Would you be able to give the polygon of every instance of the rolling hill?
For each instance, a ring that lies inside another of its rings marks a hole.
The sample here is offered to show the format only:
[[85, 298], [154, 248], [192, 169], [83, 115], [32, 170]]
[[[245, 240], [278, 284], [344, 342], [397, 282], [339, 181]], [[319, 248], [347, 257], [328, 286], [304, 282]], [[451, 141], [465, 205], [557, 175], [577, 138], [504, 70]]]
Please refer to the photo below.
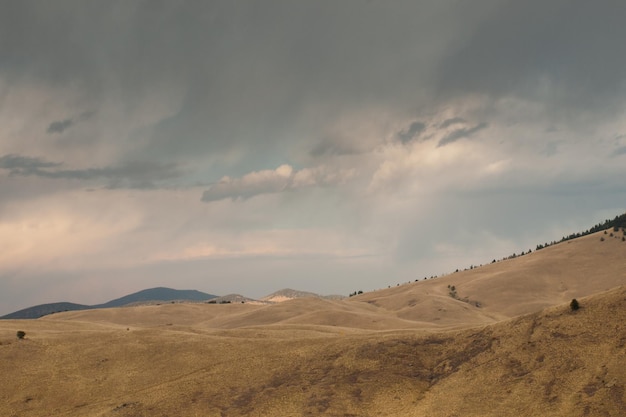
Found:
[[340, 300], [346, 297], [345, 296], [337, 295], [321, 295], [314, 293], [305, 291], [301, 291], [288, 288], [280, 290], [261, 298], [262, 301], [271, 302], [273, 303], [282, 302], [298, 298], [320, 298], [332, 300]]
[[544, 308], [568, 302], [573, 298], [580, 297], [607, 290], [626, 284], [626, 242], [621, 239], [623, 235], [622, 231], [611, 236], [601, 231], [547, 247], [529, 254], [437, 278], [350, 297], [347, 302], [364, 302], [378, 306], [400, 318], [425, 321], [446, 326], [464, 325], [469, 323], [486, 324], [538, 311]]
[[[623, 232], [610, 234], [611, 230], [587, 233], [521, 256], [465, 271], [338, 300], [299, 296], [274, 304], [171, 303], [62, 312], [33, 320], [2, 320], [0, 328], [0, 415], [43, 416], [51, 415], [112, 417], [190, 415], [215, 416], [435, 416], [515, 417], [520, 416], [623, 416], [626, 411], [626, 242], [622, 240]], [[573, 312], [568, 304], [576, 297], [581, 308]], [[18, 329], [27, 332], [23, 340], [16, 339]]]

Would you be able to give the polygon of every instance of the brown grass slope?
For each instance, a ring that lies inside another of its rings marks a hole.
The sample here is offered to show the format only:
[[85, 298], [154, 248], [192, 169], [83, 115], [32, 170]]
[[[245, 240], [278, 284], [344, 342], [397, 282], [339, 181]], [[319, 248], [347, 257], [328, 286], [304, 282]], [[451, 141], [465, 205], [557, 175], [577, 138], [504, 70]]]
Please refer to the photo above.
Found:
[[420, 405], [431, 416], [541, 416], [626, 416], [626, 287], [621, 287], [606, 293], [581, 299], [582, 309], [572, 312], [568, 305], [561, 305], [485, 328], [476, 332], [468, 331], [455, 335], [463, 339], [466, 347], [461, 351], [456, 350], [451, 357], [440, 364], [444, 370], [445, 376], [431, 388]]
[[[201, 325], [208, 329], [230, 329], [274, 325], [314, 325], [366, 330], [421, 329], [459, 329], [493, 323], [567, 302], [574, 298], [585, 296], [626, 284], [626, 242], [622, 242], [621, 237], [611, 237], [601, 232], [561, 243], [520, 257], [441, 277], [368, 293], [342, 300], [328, 300], [317, 297], [297, 298], [273, 305], [212, 306], [209, 310], [203, 305], [154, 308], [146, 307], [151, 314], [143, 314], [143, 310], [124, 309], [117, 311], [95, 310], [55, 314], [49, 319], [78, 320], [118, 323], [129, 325], [156, 325], [172, 322], [166, 316], [176, 312], [175, 308], [187, 311], [186, 317], [178, 324]], [[449, 290], [453, 285], [456, 290], [455, 295]]]
[[[61, 313], [36, 320], [0, 321], [0, 416], [9, 416], [283, 416], [621, 416], [626, 415], [626, 288], [618, 286], [626, 280], [626, 242], [596, 234], [538, 251], [530, 255], [449, 276], [362, 295], [341, 301], [307, 298], [293, 300], [270, 306], [242, 304], [170, 304]], [[583, 308], [572, 313], [567, 305], [573, 296], [579, 299]], [[447, 285], [456, 285], [458, 298], [451, 297]], [[16, 339], [16, 330], [26, 331], [25, 340]], [[615, 286], [612, 291], [583, 297]]]
[[[561, 243], [520, 257], [441, 277], [368, 293], [342, 300], [328, 300], [317, 297], [297, 298], [273, 305], [212, 306], [209, 310], [204, 305], [169, 307], [164, 306], [140, 307], [147, 310], [93, 310], [55, 314], [46, 319], [81, 320], [130, 325], [156, 325], [172, 322], [166, 316], [184, 310], [187, 314], [180, 324], [199, 325], [213, 329], [230, 329], [274, 325], [309, 325], [332, 326], [366, 330], [421, 329], [458, 329], [489, 324], [566, 302], [574, 298], [588, 295], [626, 284], [626, 244], [619, 236], [611, 237], [600, 232], [591, 235]], [[450, 290], [453, 285], [456, 291], [453, 295]]]
[[[182, 326], [138, 328], [59, 320], [7, 321], [0, 323], [0, 415], [7, 416], [248, 416], [514, 416], [623, 416], [626, 411], [626, 289], [622, 287], [606, 293], [580, 299], [582, 308], [572, 313], [566, 304], [483, 328], [430, 334], [412, 332], [318, 333], [293, 328], [281, 329], [282, 337], [274, 337], [276, 330], [257, 328], [253, 334], [238, 329], [216, 334]], [[14, 336], [18, 328], [27, 331], [26, 339], [19, 341]]]
[[[443, 327], [459, 327], [491, 323], [540, 310], [547, 307], [567, 302], [574, 298], [590, 295], [626, 284], [626, 242], [621, 241], [622, 231], [612, 237], [602, 231], [584, 237], [568, 241], [519, 257], [433, 279], [377, 291], [350, 298], [348, 302], [366, 302], [380, 307], [395, 314], [400, 318], [436, 323]], [[456, 297], [451, 296], [448, 286], [456, 288]]]

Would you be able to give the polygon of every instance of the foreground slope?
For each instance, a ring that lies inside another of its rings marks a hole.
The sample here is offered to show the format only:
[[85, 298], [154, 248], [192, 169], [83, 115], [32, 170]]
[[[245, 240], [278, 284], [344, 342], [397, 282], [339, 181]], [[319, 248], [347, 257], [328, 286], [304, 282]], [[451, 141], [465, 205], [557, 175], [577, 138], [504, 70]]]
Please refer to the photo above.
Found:
[[[0, 416], [153, 416], [190, 415], [215, 416], [302, 416], [329, 415], [352, 416], [554, 416], [589, 415], [622, 416], [626, 406], [626, 289], [622, 287], [609, 292], [581, 299], [581, 309], [572, 313], [566, 304], [483, 328], [437, 333], [406, 332], [355, 332], [324, 326], [271, 326], [217, 331], [200, 325], [181, 325], [190, 308], [199, 316], [209, 305], [170, 305], [137, 308], [140, 313], [163, 308], [174, 323], [130, 328], [128, 323], [94, 322], [55, 319], [0, 322]], [[26, 330], [26, 339], [19, 341], [14, 336], [18, 329]], [[250, 307], [234, 305], [237, 309]]]
[[466, 416], [548, 415], [553, 416], [623, 416], [626, 412], [626, 289], [621, 287], [606, 293], [582, 299], [583, 308], [573, 313], [567, 305], [557, 306], [473, 332], [465, 332], [465, 348], [440, 365], [448, 372], [427, 394], [420, 405], [433, 416], [461, 415]]

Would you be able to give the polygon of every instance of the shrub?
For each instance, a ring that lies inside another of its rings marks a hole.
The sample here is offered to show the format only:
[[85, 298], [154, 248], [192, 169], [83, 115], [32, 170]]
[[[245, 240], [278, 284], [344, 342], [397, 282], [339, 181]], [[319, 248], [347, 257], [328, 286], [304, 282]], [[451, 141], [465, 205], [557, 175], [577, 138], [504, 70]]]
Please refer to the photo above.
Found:
[[19, 330], [16, 334], [17, 338], [21, 340], [22, 338], [23, 340], [26, 334], [24, 331]]
[[456, 299], [457, 297], [456, 287], [453, 285], [451, 286], [449, 286], [449, 294], [451, 297]]
[[579, 309], [579, 303], [576, 299], [572, 299], [572, 301], [570, 303], [570, 309], [573, 311], [575, 311]]

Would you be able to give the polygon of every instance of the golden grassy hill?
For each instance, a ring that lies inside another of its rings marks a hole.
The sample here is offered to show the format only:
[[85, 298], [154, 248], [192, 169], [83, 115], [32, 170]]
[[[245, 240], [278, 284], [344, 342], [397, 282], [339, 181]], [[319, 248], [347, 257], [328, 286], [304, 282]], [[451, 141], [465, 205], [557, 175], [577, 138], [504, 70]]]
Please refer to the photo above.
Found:
[[[622, 231], [612, 237], [602, 231], [587, 236], [557, 244], [523, 256], [448, 275], [438, 278], [400, 286], [352, 297], [349, 301], [370, 303], [395, 313], [398, 317], [435, 323], [449, 327], [463, 327], [469, 324], [486, 324], [529, 313], [551, 306], [568, 302], [572, 299], [611, 289], [626, 284], [626, 242], [621, 241]], [[456, 299], [451, 296], [449, 286], [456, 289]]]
[[[626, 242], [592, 235], [514, 259], [443, 277], [366, 294], [341, 301], [312, 298], [297, 299], [270, 306], [243, 304], [170, 304], [60, 313], [36, 320], [0, 321], [0, 416], [318, 416], [626, 416], [626, 287]], [[572, 313], [567, 305], [573, 296], [579, 298], [582, 308]], [[450, 297], [448, 285], [456, 285], [458, 298], [467, 297], [471, 303]], [[24, 341], [15, 337], [17, 329], [27, 332]]]

